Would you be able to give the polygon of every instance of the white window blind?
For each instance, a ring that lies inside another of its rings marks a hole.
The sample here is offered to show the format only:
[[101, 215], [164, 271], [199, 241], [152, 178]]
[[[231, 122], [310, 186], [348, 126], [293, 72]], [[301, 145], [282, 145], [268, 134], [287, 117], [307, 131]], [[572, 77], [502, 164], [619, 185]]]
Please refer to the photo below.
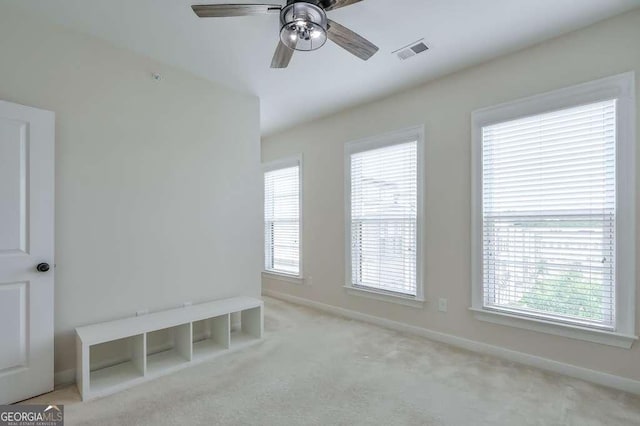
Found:
[[265, 191], [265, 267], [267, 271], [296, 275], [300, 275], [300, 164], [294, 166], [266, 172], [264, 177]]
[[492, 309], [596, 328], [614, 329], [616, 322], [615, 284], [616, 252], [616, 100], [611, 100], [482, 127], [483, 298], [485, 308]]
[[369, 288], [407, 295], [417, 296], [417, 265], [418, 173], [417, 142], [408, 142], [351, 154], [350, 164], [351, 188], [350, 224], [351, 228], [351, 274], [352, 286]]

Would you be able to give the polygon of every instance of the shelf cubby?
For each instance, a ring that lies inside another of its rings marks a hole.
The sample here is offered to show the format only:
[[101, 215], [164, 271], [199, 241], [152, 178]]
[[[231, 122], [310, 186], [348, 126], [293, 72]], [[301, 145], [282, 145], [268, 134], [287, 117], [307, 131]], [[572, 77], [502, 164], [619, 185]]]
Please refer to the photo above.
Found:
[[230, 329], [230, 347], [235, 348], [245, 346], [253, 342], [262, 338], [263, 330], [262, 311], [261, 307], [246, 309], [231, 315], [232, 321]]
[[192, 325], [193, 359], [196, 360], [208, 357], [216, 353], [221, 352], [229, 348], [230, 344], [230, 315], [226, 314], [220, 316], [214, 317], [199, 321], [194, 322]]
[[188, 323], [164, 329], [153, 331], [146, 334], [147, 360], [147, 370], [149, 374], [154, 374], [158, 372], [173, 369], [191, 361], [192, 357], [191, 336], [191, 323]]
[[143, 334], [106, 342], [90, 346], [89, 350], [91, 362], [90, 365], [89, 383], [90, 387], [98, 392], [125, 383], [134, 381], [144, 376], [145, 372], [145, 346], [144, 336]]

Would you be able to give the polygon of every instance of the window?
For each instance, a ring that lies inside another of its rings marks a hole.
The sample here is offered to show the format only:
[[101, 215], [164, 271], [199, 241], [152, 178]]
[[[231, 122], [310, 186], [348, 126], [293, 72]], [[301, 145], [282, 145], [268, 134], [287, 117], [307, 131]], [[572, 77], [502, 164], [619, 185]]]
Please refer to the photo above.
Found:
[[264, 182], [265, 187], [264, 208], [265, 219], [264, 223], [265, 245], [265, 271], [294, 276], [301, 276], [300, 236], [301, 182], [301, 159], [294, 159], [273, 163], [265, 167]]
[[632, 336], [634, 320], [621, 298], [631, 296], [635, 285], [632, 246], [624, 235], [633, 235], [633, 223], [631, 163], [621, 153], [630, 154], [634, 143], [630, 132], [621, 127], [628, 123], [629, 103], [625, 90], [633, 86], [622, 76], [572, 88], [474, 114], [476, 138], [475, 179], [476, 220], [474, 224], [476, 255], [475, 293], [479, 295], [473, 306], [483, 311], [568, 325], [598, 332], [621, 332]]
[[347, 178], [348, 208], [347, 236], [348, 242], [348, 263], [347, 287], [383, 293], [406, 298], [421, 298], [419, 257], [420, 239], [420, 213], [421, 187], [420, 183], [421, 169], [419, 159], [421, 155], [422, 133], [421, 129], [411, 129], [399, 133], [361, 142], [352, 143], [347, 146], [347, 164], [349, 172]]

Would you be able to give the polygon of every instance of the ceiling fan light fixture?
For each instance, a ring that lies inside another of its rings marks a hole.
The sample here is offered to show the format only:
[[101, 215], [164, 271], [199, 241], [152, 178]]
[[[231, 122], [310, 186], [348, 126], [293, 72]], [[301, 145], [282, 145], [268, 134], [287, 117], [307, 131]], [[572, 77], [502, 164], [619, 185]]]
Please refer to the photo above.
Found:
[[364, 0], [286, 0], [287, 5], [273, 4], [201, 4], [191, 5], [194, 12], [199, 18], [221, 18], [241, 16], [279, 14], [280, 24], [280, 40], [276, 48], [271, 64], [271, 69], [283, 69], [288, 67], [295, 51], [311, 51], [319, 49], [329, 40], [356, 57], [366, 61], [378, 52], [379, 48], [368, 40], [346, 27], [334, 21], [327, 18], [326, 12], [331, 11], [362, 2]]
[[280, 36], [282, 43], [292, 50], [305, 51], [312, 51], [320, 48], [327, 42], [327, 33], [328, 23], [325, 11], [321, 8], [311, 3], [302, 2], [288, 5], [282, 10], [281, 17], [281, 24], [282, 26]]

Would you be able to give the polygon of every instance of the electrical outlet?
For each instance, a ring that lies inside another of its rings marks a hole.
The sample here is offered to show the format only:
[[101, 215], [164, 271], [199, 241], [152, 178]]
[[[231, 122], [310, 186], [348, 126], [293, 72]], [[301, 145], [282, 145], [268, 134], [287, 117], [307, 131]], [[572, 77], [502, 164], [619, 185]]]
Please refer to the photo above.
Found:
[[441, 312], [447, 312], [448, 307], [448, 303], [447, 299], [443, 298], [440, 298], [438, 302], [438, 310]]
[[312, 276], [308, 276], [304, 283], [304, 284], [308, 286], [312, 286], [313, 281], [313, 277]]
[[145, 315], [149, 313], [149, 311], [148, 309], [144, 309], [142, 310], [136, 311], [136, 316], [141, 316]]

